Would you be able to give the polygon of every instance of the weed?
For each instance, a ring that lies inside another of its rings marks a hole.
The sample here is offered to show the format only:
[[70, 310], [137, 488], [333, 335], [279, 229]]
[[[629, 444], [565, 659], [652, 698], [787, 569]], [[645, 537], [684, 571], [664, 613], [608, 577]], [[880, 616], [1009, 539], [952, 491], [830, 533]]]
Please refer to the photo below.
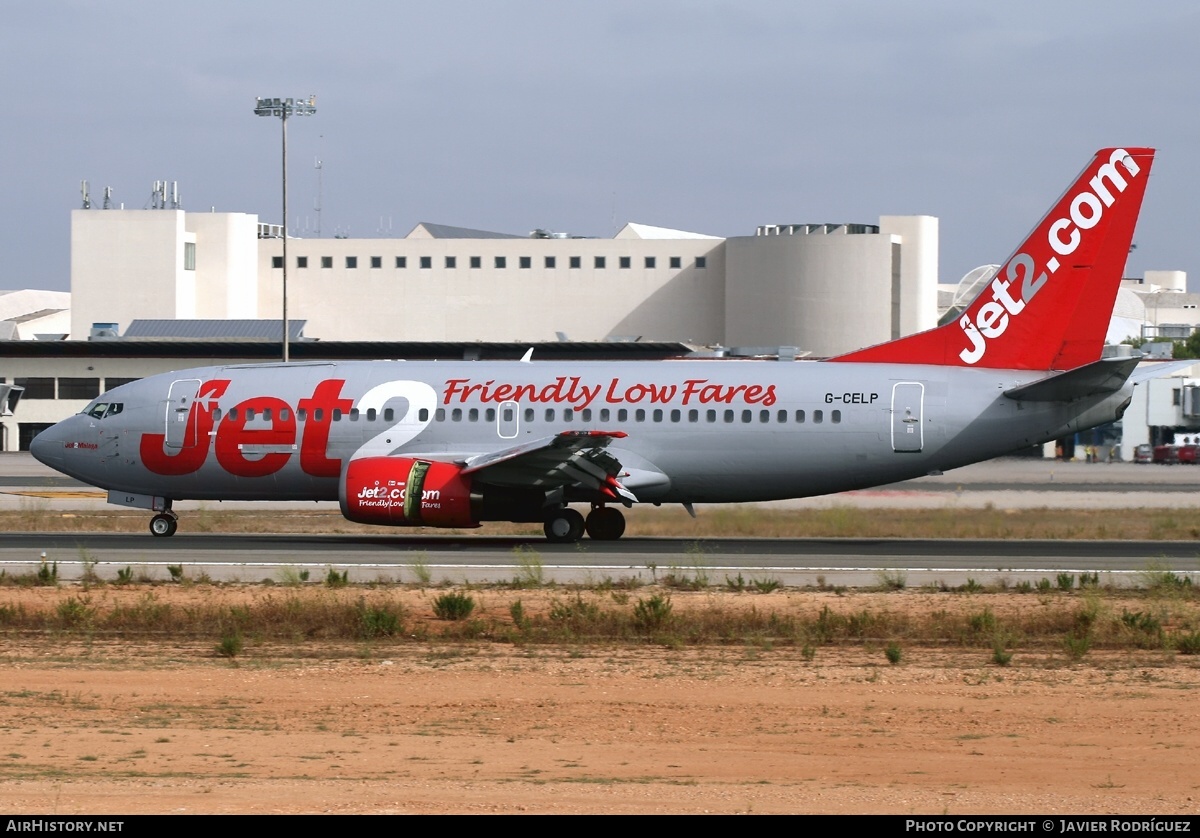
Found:
[[530, 625], [530, 620], [524, 609], [522, 602], [519, 598], [509, 606], [509, 613], [514, 625], [519, 629], [523, 631], [527, 631]]
[[1148, 612], [1139, 611], [1131, 612], [1123, 610], [1120, 620], [1125, 627], [1133, 631], [1156, 635], [1161, 634], [1162, 630], [1161, 621]]
[[244, 638], [240, 631], [235, 630], [222, 635], [215, 648], [216, 653], [221, 656], [231, 659], [235, 658], [240, 655], [244, 648]]
[[123, 585], [127, 585], [133, 583], [133, 569], [128, 565], [126, 568], [117, 570], [117, 577], [116, 584]]
[[1006, 645], [1001, 639], [997, 638], [993, 643], [992, 662], [999, 666], [1008, 666], [1011, 662], [1013, 653], [1007, 650]]
[[815, 659], [816, 652], [815, 648], [809, 643], [805, 643], [801, 649], [801, 656], [803, 660], [810, 662]]
[[544, 572], [542, 560], [539, 553], [526, 545], [518, 545], [513, 551], [517, 566], [517, 573], [513, 580], [513, 586], [519, 588], [536, 588], [544, 586]]
[[1020, 593], [1028, 593], [1032, 591], [1033, 587], [1031, 583], [1027, 580], [1022, 580], [1015, 585], [1015, 590]]
[[891, 665], [898, 665], [902, 660], [903, 654], [900, 647], [897, 643], [893, 642], [886, 647], [885, 654], [886, 658]]
[[309, 572], [306, 570], [301, 570], [293, 566], [286, 566], [281, 568], [277, 572], [277, 577], [280, 584], [289, 587], [298, 587], [309, 579]]
[[102, 582], [95, 570], [98, 561], [91, 556], [86, 549], [81, 547], [79, 550], [80, 560], [82, 567], [81, 581], [85, 586]]
[[416, 555], [411, 567], [418, 584], [422, 587], [429, 587], [432, 582], [432, 573], [425, 553], [421, 552]]
[[1153, 593], [1159, 594], [1179, 592], [1190, 590], [1194, 584], [1190, 576], [1177, 574], [1169, 569], [1153, 564], [1139, 574], [1141, 586]]
[[1052, 583], [1048, 578], [1044, 577], [1036, 583], [1037, 592], [1046, 593], [1052, 591]]
[[468, 594], [460, 592], [450, 592], [438, 596], [434, 601], [433, 606], [434, 614], [440, 619], [454, 621], [464, 620], [472, 614], [476, 605], [474, 598]]
[[1181, 633], [1176, 635], [1173, 640], [1173, 644], [1175, 648], [1180, 654], [1187, 655], [1200, 655], [1200, 632], [1195, 631], [1185, 634]]
[[772, 578], [766, 578], [760, 579], [756, 578], [751, 582], [759, 594], [765, 594], [771, 593], [780, 588], [782, 584], [780, 580]]
[[400, 633], [402, 629], [402, 612], [399, 606], [390, 605], [376, 606], [368, 606], [361, 597], [357, 605], [357, 610], [359, 617], [359, 629], [362, 636], [368, 639], [384, 636], [393, 636]]
[[905, 588], [907, 583], [907, 578], [904, 571], [896, 569], [882, 569], [875, 572], [876, 579], [880, 588], [886, 590], [901, 590]]
[[1080, 587], [1084, 589], [1097, 589], [1100, 587], [1099, 572], [1084, 572], [1080, 574], [1079, 583]]
[[635, 623], [644, 631], [653, 631], [661, 628], [668, 624], [672, 615], [672, 604], [669, 596], [656, 594], [646, 599], [639, 598], [634, 607], [633, 614]]
[[981, 592], [984, 588], [984, 586], [971, 577], [968, 577], [965, 585], [960, 588], [963, 592], [970, 593], [976, 593]]
[[36, 584], [40, 586], [56, 586], [58, 583], [58, 570], [56, 561], [52, 563], [48, 564], [43, 553], [41, 562], [38, 570], [36, 574]]
[[178, 583], [184, 582], [184, 569], [182, 564], [178, 565], [167, 565], [167, 569], [172, 581]]
[[1058, 590], [1069, 591], [1073, 589], [1075, 585], [1075, 578], [1074, 574], [1059, 572], [1056, 577]]
[[1092, 641], [1091, 632], [1075, 630], [1067, 634], [1064, 639], [1064, 646], [1071, 659], [1077, 661], [1082, 659], [1090, 649]]
[[349, 583], [348, 574], [348, 569], [340, 572], [329, 566], [325, 579], [325, 586], [332, 588], [338, 588], [345, 587]]
[[730, 591], [737, 592], [741, 592], [745, 591], [747, 587], [747, 583], [740, 571], [736, 578], [732, 578], [727, 575], [726, 578], [726, 586]]
[[59, 603], [56, 609], [57, 616], [60, 624], [64, 629], [80, 628], [90, 624], [95, 615], [95, 611], [87, 597], [78, 598], [69, 596], [67, 599]]
[[996, 628], [996, 618], [990, 608], [984, 608], [982, 611], [968, 616], [968, 624], [972, 632], [976, 635], [990, 634], [995, 632]]

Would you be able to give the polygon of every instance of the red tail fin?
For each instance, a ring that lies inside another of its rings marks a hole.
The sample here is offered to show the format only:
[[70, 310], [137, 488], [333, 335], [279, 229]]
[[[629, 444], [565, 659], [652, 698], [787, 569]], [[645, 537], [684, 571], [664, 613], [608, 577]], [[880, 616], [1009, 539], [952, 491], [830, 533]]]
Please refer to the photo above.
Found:
[[1069, 370], [1099, 359], [1153, 159], [1153, 148], [1102, 149], [984, 289], [955, 322], [928, 331], [829, 359], [833, 361], [926, 364], [1008, 369]]

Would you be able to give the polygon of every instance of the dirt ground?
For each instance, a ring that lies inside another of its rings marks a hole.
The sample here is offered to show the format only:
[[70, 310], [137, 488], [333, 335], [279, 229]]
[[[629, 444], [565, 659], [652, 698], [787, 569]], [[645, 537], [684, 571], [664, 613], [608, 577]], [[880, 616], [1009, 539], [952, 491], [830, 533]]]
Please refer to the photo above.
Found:
[[[215, 654], [213, 638], [188, 641], [9, 632], [0, 647], [0, 800], [8, 813], [601, 813], [1195, 813], [1200, 807], [1195, 754], [1200, 743], [1193, 693], [1200, 685], [1198, 658], [1159, 651], [1091, 651], [1079, 662], [1053, 647], [1017, 652], [1008, 667], [996, 666], [985, 648], [905, 646], [903, 662], [890, 666], [878, 644], [820, 646], [810, 661], [796, 645], [523, 645], [491, 641], [251, 641], [233, 661]], [[713, 599], [809, 608], [849, 601], [846, 607], [921, 611], [954, 608], [966, 598], [913, 593], [882, 594], [778, 592], [766, 596], [675, 593], [677, 607], [712, 605]], [[273, 594], [254, 588], [158, 586], [154, 597], [186, 609], [217, 598], [234, 604]], [[0, 588], [0, 607], [38, 607], [79, 593], [76, 589]], [[1032, 595], [988, 594], [983, 602], [998, 615], [1040, 606]], [[477, 591], [485, 611], [504, 613], [512, 592]], [[430, 591], [407, 591], [409, 612], [427, 611]], [[100, 600], [146, 594], [109, 587], [90, 594]], [[554, 594], [522, 591], [532, 613]]]

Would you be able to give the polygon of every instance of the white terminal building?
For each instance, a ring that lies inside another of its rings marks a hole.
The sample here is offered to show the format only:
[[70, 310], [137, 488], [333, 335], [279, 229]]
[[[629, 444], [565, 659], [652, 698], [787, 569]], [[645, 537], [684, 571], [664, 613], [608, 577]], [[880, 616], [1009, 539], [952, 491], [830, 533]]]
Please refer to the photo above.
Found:
[[[930, 216], [882, 216], [876, 224], [784, 224], [759, 226], [753, 235], [724, 238], [632, 222], [610, 239], [537, 231], [519, 236], [422, 222], [403, 238], [288, 238], [288, 329], [296, 340], [318, 341], [337, 357], [336, 345], [379, 342], [378, 357], [396, 357], [396, 343], [628, 342], [685, 344], [734, 354], [824, 358], [931, 328], [954, 301], [956, 286], [938, 285], [938, 221]], [[254, 325], [280, 318], [283, 266], [282, 229], [245, 213], [188, 212], [175, 207], [148, 210], [82, 209], [71, 212], [71, 292], [0, 292], [0, 381], [26, 387], [16, 415], [0, 416], [0, 450], [22, 450], [36, 431], [78, 410], [113, 384], [165, 370], [224, 361], [270, 360], [268, 342]], [[1122, 290], [1110, 340], [1134, 336], [1186, 337], [1200, 318], [1197, 295], [1186, 294], [1183, 272], [1151, 272]], [[1143, 407], [1158, 426], [1200, 428], [1200, 389], [1191, 400], [1192, 381], [1175, 380], [1179, 399], [1171, 416]], [[1152, 430], [1126, 422], [1126, 447], [1151, 439]], [[17, 338], [55, 341], [62, 346], [16, 347]], [[99, 344], [127, 344], [121, 352]]]

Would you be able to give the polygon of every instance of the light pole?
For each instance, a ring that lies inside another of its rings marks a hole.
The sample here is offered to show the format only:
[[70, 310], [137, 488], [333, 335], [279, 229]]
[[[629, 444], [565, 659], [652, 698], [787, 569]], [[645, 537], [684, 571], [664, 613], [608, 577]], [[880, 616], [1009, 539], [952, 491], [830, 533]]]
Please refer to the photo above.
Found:
[[287, 121], [289, 116], [312, 115], [316, 113], [315, 94], [305, 99], [256, 98], [255, 115], [277, 117], [281, 119], [282, 131], [282, 303], [282, 359], [285, 364], [289, 361], [289, 329], [287, 309], [287, 274], [288, 270], [287, 247]]

